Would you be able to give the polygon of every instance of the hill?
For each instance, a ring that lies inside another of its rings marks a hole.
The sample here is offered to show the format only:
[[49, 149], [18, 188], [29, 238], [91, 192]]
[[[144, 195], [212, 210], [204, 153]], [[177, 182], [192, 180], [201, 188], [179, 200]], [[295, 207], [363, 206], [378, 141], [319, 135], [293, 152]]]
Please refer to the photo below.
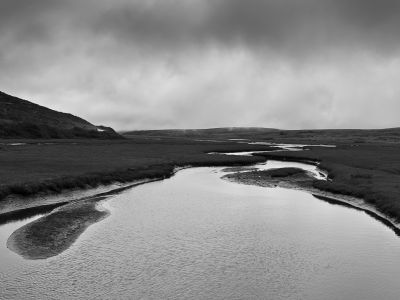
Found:
[[96, 126], [85, 120], [71, 114], [56, 111], [10, 95], [0, 92], [0, 138], [121, 138], [112, 128], [101, 126]]

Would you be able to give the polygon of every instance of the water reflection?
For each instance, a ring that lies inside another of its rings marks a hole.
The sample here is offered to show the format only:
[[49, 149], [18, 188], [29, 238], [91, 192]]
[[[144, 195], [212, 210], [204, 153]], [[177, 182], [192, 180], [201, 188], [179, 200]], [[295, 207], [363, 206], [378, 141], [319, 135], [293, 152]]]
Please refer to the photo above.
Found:
[[140, 186], [111, 197], [107, 204], [111, 214], [108, 218], [89, 227], [68, 250], [57, 256], [46, 260], [36, 261], [25, 260], [15, 255], [4, 247], [4, 241], [18, 226], [17, 222], [0, 226], [0, 254], [2, 261], [0, 268], [1, 292], [4, 299], [56, 299], [66, 297], [70, 299], [94, 298], [103, 299], [328, 299], [400, 299], [398, 280], [400, 273], [400, 240], [385, 226], [359, 211], [323, 202], [304, 192], [277, 188], [273, 189], [237, 184], [219, 179], [223, 174], [219, 168], [194, 168], [181, 171], [170, 179]]

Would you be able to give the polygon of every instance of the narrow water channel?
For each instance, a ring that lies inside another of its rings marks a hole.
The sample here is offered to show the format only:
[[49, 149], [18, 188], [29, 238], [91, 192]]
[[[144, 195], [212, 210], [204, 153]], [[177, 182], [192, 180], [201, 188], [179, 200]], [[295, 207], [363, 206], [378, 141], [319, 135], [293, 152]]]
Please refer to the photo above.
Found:
[[321, 201], [302, 191], [243, 185], [223, 180], [223, 168], [194, 168], [180, 171], [171, 179], [139, 186], [111, 198], [101, 204], [112, 213], [109, 217], [89, 227], [69, 249], [57, 256], [44, 260], [26, 260], [6, 248], [6, 241], [13, 231], [32, 220], [19, 221], [0, 226], [0, 298], [7, 299], [365, 299], [400, 299], [400, 240], [392, 231], [363, 212]]

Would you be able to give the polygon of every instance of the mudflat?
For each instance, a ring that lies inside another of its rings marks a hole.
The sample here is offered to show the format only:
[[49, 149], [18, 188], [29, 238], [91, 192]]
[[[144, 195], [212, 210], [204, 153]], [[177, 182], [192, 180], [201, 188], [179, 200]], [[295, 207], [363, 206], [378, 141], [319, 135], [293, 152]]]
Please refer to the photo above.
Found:
[[7, 247], [14, 252], [27, 259], [45, 259], [59, 254], [69, 248], [82, 233], [91, 225], [104, 219], [109, 214], [106, 210], [97, 210], [97, 199], [70, 203], [35, 221], [31, 222], [15, 231], [9, 238], [7, 242]]

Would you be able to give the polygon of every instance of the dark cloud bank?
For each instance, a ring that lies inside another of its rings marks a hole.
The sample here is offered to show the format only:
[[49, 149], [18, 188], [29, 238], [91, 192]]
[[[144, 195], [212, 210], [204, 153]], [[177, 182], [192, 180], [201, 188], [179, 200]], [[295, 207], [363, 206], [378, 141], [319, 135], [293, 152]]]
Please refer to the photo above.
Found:
[[293, 128], [399, 127], [397, 114], [400, 109], [400, 37], [400, 1], [396, 0], [245, 0], [162, 0], [122, 1], [88, 0], [84, 1], [38, 0], [34, 1], [2, 0], [0, 6], [0, 89], [50, 107], [80, 115], [95, 123], [109, 124], [119, 129], [169, 128], [175, 127], [254, 126]]

